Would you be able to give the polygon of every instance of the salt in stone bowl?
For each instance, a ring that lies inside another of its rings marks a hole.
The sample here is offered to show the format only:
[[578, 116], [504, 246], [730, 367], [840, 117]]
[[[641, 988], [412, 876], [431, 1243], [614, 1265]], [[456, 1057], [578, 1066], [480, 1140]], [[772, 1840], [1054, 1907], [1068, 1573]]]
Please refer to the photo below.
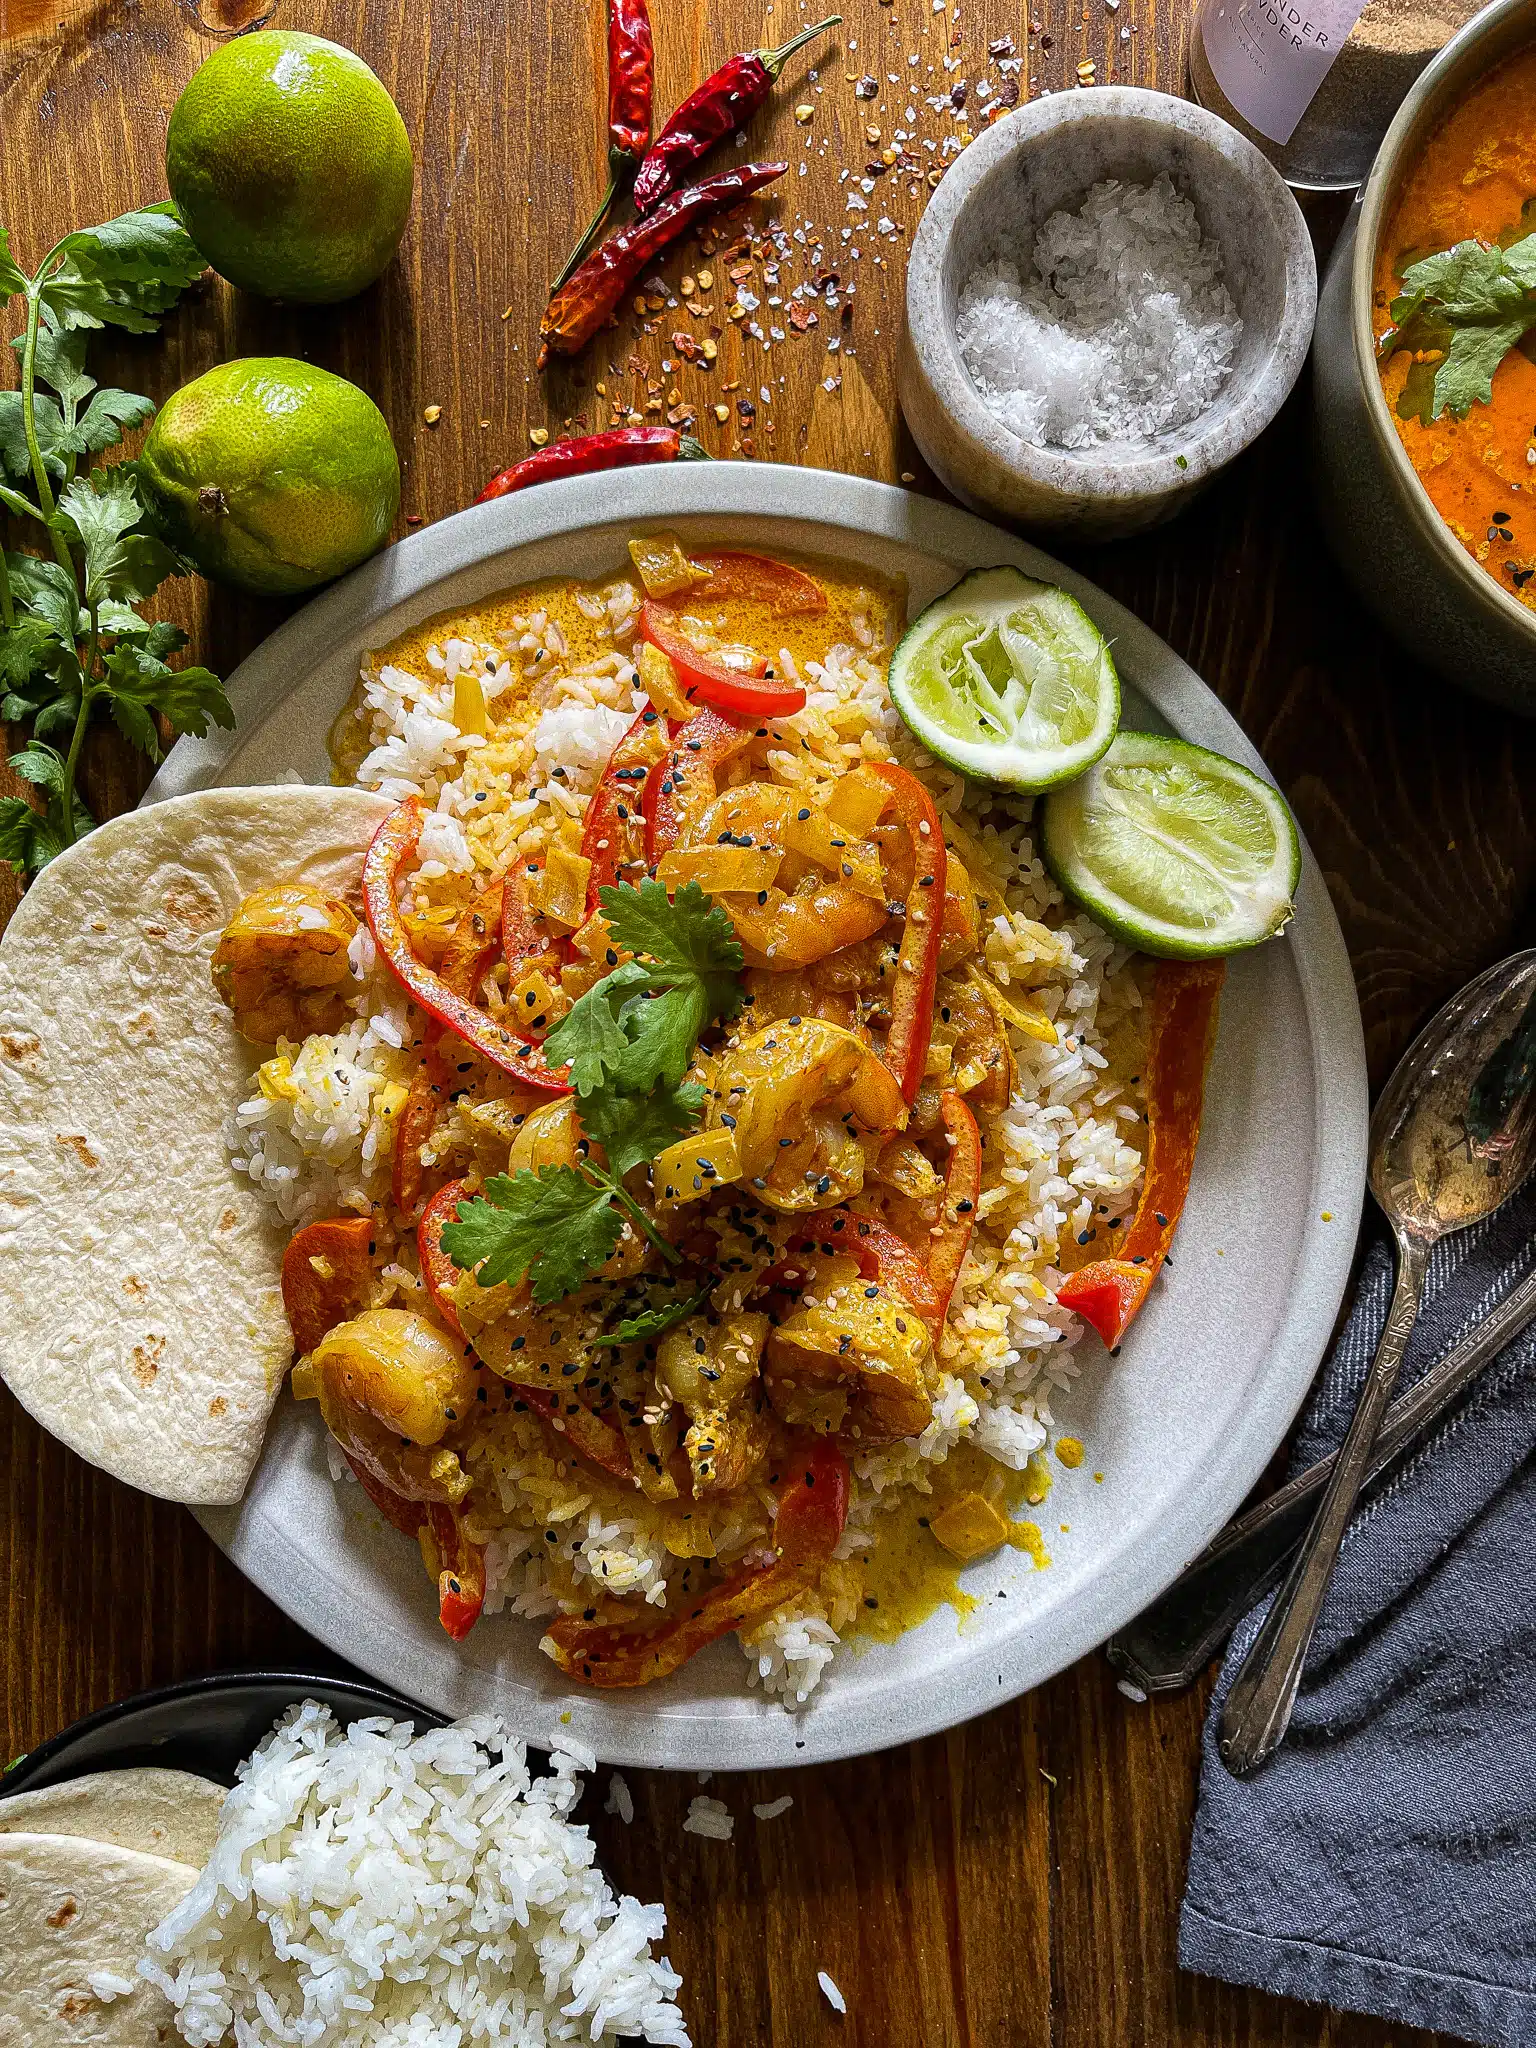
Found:
[[[1317, 304], [1316, 264], [1305, 221], [1280, 175], [1250, 143], [1219, 117], [1184, 100], [1138, 88], [1110, 86], [1044, 97], [1003, 118], [965, 149], [939, 185], [915, 237], [908, 273], [898, 388], [907, 423], [930, 466], [962, 501], [1032, 527], [1093, 539], [1125, 535], [1164, 521], [1268, 426], [1296, 381], [1308, 350]], [[1026, 262], [1037, 230], [1051, 213], [1080, 206], [1091, 186], [1110, 178], [1147, 185], [1163, 170], [1193, 203], [1203, 233], [1220, 244], [1227, 288], [1243, 320], [1243, 335], [1229, 377], [1204, 414], [1148, 443], [1112, 443], [1081, 450], [1035, 447], [1017, 436], [988, 410], [964, 364], [955, 334], [961, 288], [978, 268], [1006, 252]]]

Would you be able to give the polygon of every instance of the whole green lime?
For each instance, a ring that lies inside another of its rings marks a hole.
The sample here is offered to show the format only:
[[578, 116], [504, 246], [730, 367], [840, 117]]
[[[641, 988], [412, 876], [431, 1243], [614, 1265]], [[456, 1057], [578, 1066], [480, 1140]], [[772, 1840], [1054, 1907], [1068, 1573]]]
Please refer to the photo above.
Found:
[[139, 476], [152, 511], [171, 538], [208, 578], [260, 593], [294, 593], [330, 580], [362, 561], [382, 544], [399, 509], [400, 468], [387, 423], [368, 395], [344, 378], [293, 358], [267, 357], [236, 360], [214, 368], [173, 393], [157, 416], [140, 457]]
[[234, 38], [209, 57], [189, 82], [172, 110], [165, 142], [169, 188], [194, 242], [214, 268], [238, 287], [264, 297], [319, 303], [341, 301], [363, 290], [387, 267], [401, 238], [410, 209], [414, 172], [412, 150], [400, 113], [379, 78], [358, 55], [326, 39], [291, 30], [266, 30]]

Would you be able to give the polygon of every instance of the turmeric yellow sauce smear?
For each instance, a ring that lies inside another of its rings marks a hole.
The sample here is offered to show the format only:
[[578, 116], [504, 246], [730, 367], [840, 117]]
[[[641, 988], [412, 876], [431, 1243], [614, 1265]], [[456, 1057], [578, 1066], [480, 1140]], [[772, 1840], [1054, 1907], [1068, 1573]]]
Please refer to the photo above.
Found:
[[[634, 1203], [615, 1251], [551, 1305], [429, 1258], [417, 1223], [440, 1195], [448, 1216], [500, 1177], [598, 1162], [576, 1097], [544, 1094], [436, 1027], [381, 971], [344, 1002], [351, 913], [342, 904], [301, 917], [284, 944], [307, 954], [290, 987], [262, 983], [260, 905], [243, 905], [220, 962], [275, 1045], [248, 1120], [275, 1119], [300, 1146], [334, 1094], [369, 1099], [360, 1137], [326, 1155], [324, 1192], [295, 1223], [367, 1218], [361, 1255], [329, 1237], [301, 1262], [321, 1305], [349, 1256], [366, 1258], [366, 1280], [294, 1371], [376, 1505], [419, 1544], [451, 1634], [500, 1613], [536, 1630], [573, 1680], [639, 1684], [677, 1667], [647, 1647], [726, 1595], [752, 1680], [798, 1706], [843, 1639], [889, 1640], [948, 1605], [962, 1619], [976, 1606], [968, 1569], [1011, 1549], [1045, 1569], [1051, 1551], [1032, 1513], [1048, 1498], [1048, 1392], [1073, 1326], [1054, 1301], [1054, 1279], [1104, 1248], [1134, 1203], [1142, 1169], [1141, 994], [1134, 967], [1058, 897], [1033, 851], [1028, 803], [969, 786], [922, 755], [891, 708], [884, 674], [905, 617], [904, 591], [847, 564], [782, 559], [811, 582], [737, 595], [718, 582], [742, 569], [705, 574], [667, 537], [648, 536], [599, 579], [549, 578], [422, 624], [370, 656], [331, 737], [337, 777], [422, 806], [421, 835], [394, 893], [411, 952], [509, 1034], [552, 1030], [619, 960], [587, 890], [612, 816], [618, 879], [634, 886], [676, 856], [692, 864], [745, 951], [742, 1012], [705, 1027], [689, 1071], [705, 1102], [699, 1130], [626, 1177]], [[739, 720], [707, 788], [690, 781], [666, 860], [640, 831], [639, 789], [670, 786], [696, 707], [638, 628], [653, 577], [682, 575], [660, 599], [699, 655], [755, 657], [808, 699], [801, 710]], [[906, 934], [937, 928], [918, 1054], [900, 1085]], [[849, 1506], [836, 1550], [783, 1536], [828, 1468], [835, 1459]], [[613, 1338], [643, 1291], [671, 1288], [682, 1318], [644, 1343]], [[521, 889], [534, 937], [510, 960], [498, 905]], [[623, 1653], [592, 1649], [593, 1629], [626, 1634]], [[1082, 1445], [1060, 1436], [1056, 1461], [1080, 1465]], [[765, 881], [729, 882], [745, 858]], [[924, 851], [942, 834], [944, 874]]]
[[[1521, 214], [1536, 193], [1536, 53], [1534, 47], [1501, 64], [1451, 111], [1409, 174], [1381, 243], [1374, 286], [1375, 325], [1378, 336], [1391, 325], [1389, 307], [1408, 263], [1472, 237], [1490, 245], [1528, 229]], [[1382, 366], [1383, 386], [1398, 434], [1436, 509], [1459, 541], [1501, 588], [1536, 609], [1536, 469], [1529, 458], [1536, 445], [1536, 363], [1519, 346], [1510, 349], [1492, 378], [1492, 404], [1474, 403], [1464, 420], [1446, 414], [1426, 425], [1418, 417], [1400, 418], [1396, 408], [1414, 359], [1404, 349]]]

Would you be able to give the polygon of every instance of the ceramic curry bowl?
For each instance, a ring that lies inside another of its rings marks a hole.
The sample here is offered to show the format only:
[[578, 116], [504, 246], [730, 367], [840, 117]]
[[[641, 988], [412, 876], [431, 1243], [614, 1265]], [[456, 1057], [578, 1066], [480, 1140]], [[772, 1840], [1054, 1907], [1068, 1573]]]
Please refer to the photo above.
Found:
[[1536, 716], [1536, 613], [1474, 560], [1440, 516], [1416, 473], [1394, 424], [1376, 360], [1373, 283], [1382, 237], [1388, 231], [1404, 182], [1428, 140], [1464, 94], [1500, 62], [1536, 42], [1536, 0], [1496, 0], [1450, 42], [1412, 88], [1387, 134], [1336, 247], [1321, 294], [1314, 346], [1314, 438], [1323, 522], [1333, 548], [1362, 597], [1412, 653], [1431, 662], [1451, 681], [1528, 716]]

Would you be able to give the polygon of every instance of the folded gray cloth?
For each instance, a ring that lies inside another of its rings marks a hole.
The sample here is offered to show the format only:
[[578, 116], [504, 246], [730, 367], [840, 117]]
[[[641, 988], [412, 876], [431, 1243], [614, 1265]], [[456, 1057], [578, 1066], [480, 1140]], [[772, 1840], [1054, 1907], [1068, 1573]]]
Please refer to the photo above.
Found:
[[[1352, 1523], [1328, 1593], [1285, 1746], [1254, 1779], [1234, 1780], [1217, 1756], [1216, 1726], [1228, 1687], [1268, 1608], [1263, 1602], [1234, 1633], [1205, 1731], [1200, 1801], [1181, 1922], [1180, 1959], [1184, 1966], [1231, 1981], [1508, 2048], [1536, 2048], [1536, 1325], [1494, 1361], [1409, 1466], [1370, 1500]], [[1399, 1389], [1404, 1389], [1536, 1263], [1536, 1187], [1499, 1214], [1437, 1248]], [[1341, 1443], [1387, 1312], [1394, 1268], [1386, 1242], [1369, 1250], [1355, 1309], [1313, 1395], [1292, 1463], [1298, 1470]]]

